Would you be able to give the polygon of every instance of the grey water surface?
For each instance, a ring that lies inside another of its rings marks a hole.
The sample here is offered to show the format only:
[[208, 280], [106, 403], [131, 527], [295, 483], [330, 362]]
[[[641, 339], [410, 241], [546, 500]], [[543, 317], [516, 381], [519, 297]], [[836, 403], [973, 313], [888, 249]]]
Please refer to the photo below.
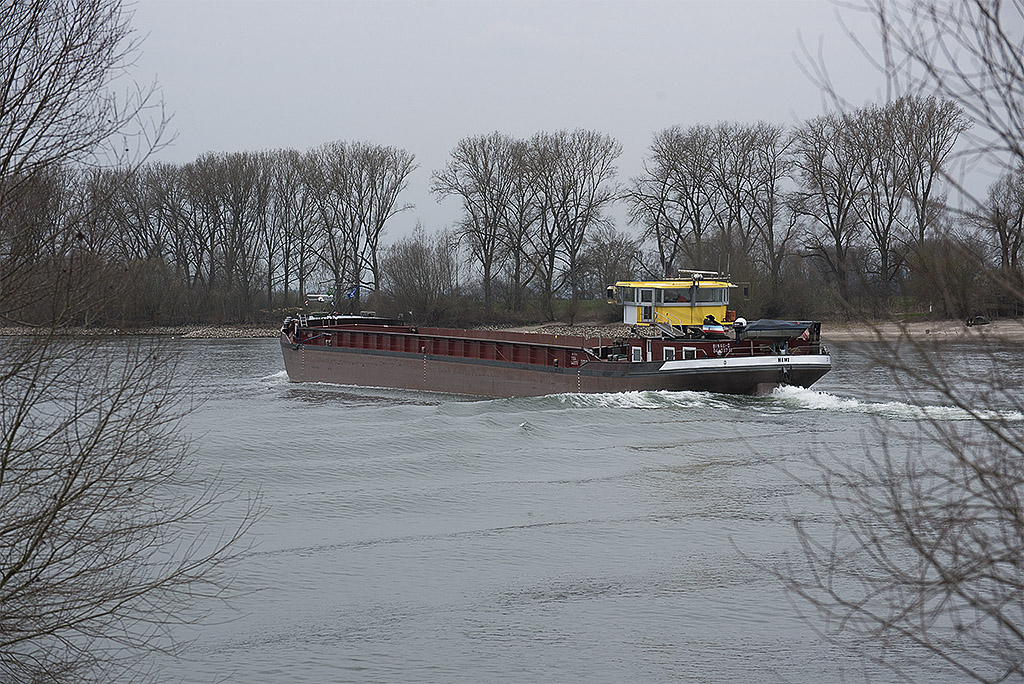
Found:
[[[786, 389], [764, 398], [657, 392], [488, 400], [404, 391], [290, 383], [283, 371], [277, 340], [175, 340], [197, 378], [194, 395], [204, 403], [186, 420], [202, 470], [247, 491], [261, 490], [266, 511], [248, 536], [255, 546], [233, 565], [236, 595], [228, 605], [211, 604], [208, 624], [177, 633], [191, 642], [181, 659], [160, 660], [161, 681], [193, 682], [627, 682], [817, 682], [861, 679], [868, 665], [827, 645], [765, 569], [797, 551], [792, 519], [829, 530], [831, 510], [796, 480], [816, 476], [810, 455], [839, 459], [860, 458], [882, 431], [911, 431], [922, 414], [896, 391], [888, 374], [856, 347], [841, 348], [834, 356], [835, 370], [811, 389]], [[966, 418], [936, 398], [930, 410], [945, 421]], [[1008, 372], [1021, 374], [1020, 355], [1010, 348]]]

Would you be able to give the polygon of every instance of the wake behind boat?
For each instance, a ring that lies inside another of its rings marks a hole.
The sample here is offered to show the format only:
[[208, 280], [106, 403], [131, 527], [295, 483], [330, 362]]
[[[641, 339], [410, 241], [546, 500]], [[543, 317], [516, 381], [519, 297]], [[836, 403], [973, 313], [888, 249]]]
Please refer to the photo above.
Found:
[[749, 324], [728, 308], [729, 290], [737, 286], [711, 272], [695, 271], [684, 277], [653, 281], [622, 281], [609, 288], [609, 297], [623, 306], [623, 322], [632, 325], [629, 335], [612, 338], [424, 327], [372, 315], [303, 314], [285, 319], [280, 338], [287, 374], [292, 381], [310, 381], [424, 390], [495, 397], [648, 390], [691, 390], [738, 394], [765, 393], [781, 385], [810, 386], [831, 369], [830, 355], [820, 343], [820, 322], [758, 320]]

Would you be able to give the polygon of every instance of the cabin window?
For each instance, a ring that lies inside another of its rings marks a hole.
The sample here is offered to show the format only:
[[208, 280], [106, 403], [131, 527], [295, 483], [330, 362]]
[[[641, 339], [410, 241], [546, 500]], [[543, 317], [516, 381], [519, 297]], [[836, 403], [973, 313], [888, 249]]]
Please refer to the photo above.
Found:
[[649, 288], [645, 288], [640, 290], [640, 303], [653, 303], [655, 300], [654, 296], [655, 290]]
[[664, 351], [664, 361], [671, 361], [675, 359], [675, 349], [672, 347], [665, 347], [663, 351]]
[[632, 362], [637, 363], [643, 361], [643, 352], [641, 347], [631, 347], [631, 358]]
[[696, 359], [696, 348], [682, 348], [682, 358], [685, 360], [692, 360]]
[[690, 303], [690, 288], [670, 288], [663, 290], [664, 303], [670, 304], [673, 303]]
[[699, 288], [696, 293], [696, 302], [702, 304], [728, 304], [728, 288]]

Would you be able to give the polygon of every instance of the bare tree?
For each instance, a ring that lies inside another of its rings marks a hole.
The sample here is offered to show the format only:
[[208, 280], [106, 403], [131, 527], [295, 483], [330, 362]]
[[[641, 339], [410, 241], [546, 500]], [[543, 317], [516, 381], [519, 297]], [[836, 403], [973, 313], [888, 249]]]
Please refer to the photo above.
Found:
[[136, 345], [110, 347], [97, 354], [96, 343], [33, 339], [11, 342], [0, 365], [0, 548], [0, 678], [16, 681], [110, 681], [136, 667], [141, 653], [168, 643], [164, 633], [169, 625], [194, 619], [187, 606], [197, 597], [215, 597], [223, 590], [212, 571], [230, 558], [229, 549], [253, 518], [221, 537], [213, 530], [196, 535], [189, 522], [210, 516], [225, 499], [218, 487], [189, 481], [189, 444], [180, 437], [179, 421], [187, 409], [175, 360], [163, 350]]
[[315, 240], [311, 235], [311, 226], [309, 202], [309, 194], [303, 182], [300, 167], [302, 155], [294, 150], [280, 150], [271, 157], [270, 163], [273, 169], [272, 194], [270, 228], [278, 237], [280, 248], [281, 279], [285, 305], [290, 304], [290, 290], [293, 272], [299, 293], [303, 293], [306, 278], [311, 262], [310, 247]]
[[852, 144], [849, 151], [860, 175], [861, 192], [855, 196], [853, 210], [859, 222], [865, 229], [876, 256], [874, 272], [877, 278], [876, 289], [881, 300], [886, 302], [894, 291], [894, 283], [904, 261], [897, 239], [897, 235], [910, 180], [910, 171], [902, 150], [906, 147], [901, 134], [903, 130], [898, 121], [894, 107], [869, 106], [858, 109], [847, 118]]
[[945, 202], [945, 194], [941, 190], [949, 185], [947, 179], [950, 175], [949, 161], [960, 136], [971, 128], [971, 124], [960, 105], [952, 100], [906, 95], [887, 105], [897, 130], [898, 145], [894, 151], [902, 157], [908, 173], [905, 194], [911, 209], [910, 220], [906, 222], [906, 230], [915, 245], [922, 245], [934, 230], [935, 220]]
[[664, 217], [675, 216], [666, 223], [680, 232], [679, 242], [689, 261], [688, 267], [704, 268], [704, 244], [705, 236], [713, 226], [714, 218], [719, 212], [720, 197], [714, 179], [716, 156], [714, 128], [706, 125], [696, 125], [685, 130], [677, 126], [667, 129], [656, 137], [652, 152], [667, 171], [667, 182], [669, 191], [668, 202], [671, 206], [662, 212]]
[[670, 178], [675, 200], [679, 206], [684, 232], [683, 249], [691, 265], [697, 268], [705, 268], [705, 253], [704, 244], [707, 234], [713, 229], [715, 217], [719, 214], [721, 197], [714, 179], [716, 159], [715, 130], [709, 125], [697, 125], [684, 130], [677, 127], [669, 130], [666, 141], [670, 162]]
[[773, 292], [777, 291], [782, 281], [782, 270], [785, 259], [793, 254], [798, 236], [795, 214], [786, 204], [782, 183], [791, 173], [793, 161], [789, 151], [795, 140], [780, 126], [762, 122], [757, 125], [753, 134], [753, 169], [745, 187], [745, 198], [749, 218], [757, 236], [757, 254], [768, 276], [768, 281]]
[[1010, 285], [1011, 290], [1023, 287], [1022, 255], [1024, 255], [1024, 166], [1019, 166], [1004, 175], [990, 186], [986, 201], [972, 218], [972, 222], [991, 243], [997, 257], [1002, 281]]
[[536, 181], [537, 165], [532, 159], [536, 151], [530, 142], [516, 139], [507, 147], [504, 164], [508, 177], [508, 203], [506, 217], [500, 236], [504, 257], [503, 270], [507, 283], [509, 305], [513, 311], [518, 312], [522, 309], [525, 290], [537, 273], [530, 247], [542, 213], [538, 185]]
[[[818, 459], [823, 480], [804, 483], [831, 505], [837, 522], [829, 535], [797, 523], [802, 554], [781, 574], [787, 587], [816, 611], [825, 637], [889, 668], [903, 680], [921, 680], [917, 669], [940, 664], [965, 678], [983, 682], [1009, 681], [1024, 676], [1024, 448], [1020, 439], [1020, 420], [1024, 407], [1017, 382], [1007, 376], [996, 352], [988, 357], [988, 367], [952, 372], [942, 348], [898, 340], [889, 344], [879, 338], [877, 360], [891, 368], [897, 389], [914, 402], [941, 396], [949, 411], [959, 411], [967, 420], [949, 421], [921, 409], [918, 425], [908, 434], [891, 434], [879, 425], [878, 446], [867, 452], [861, 465]], [[915, 444], [904, 450], [896, 444]]]
[[142, 136], [142, 153], [148, 153], [160, 140], [165, 124], [162, 118], [146, 129], [147, 120], [140, 116], [150, 107], [160, 108], [153, 87], [134, 91], [126, 100], [111, 93], [112, 80], [135, 59], [139, 43], [131, 36], [130, 15], [120, 3], [107, 0], [39, 0], [6, 2], [0, 8], [0, 74], [4, 74], [0, 97], [0, 173], [0, 207], [37, 173], [57, 164], [95, 159], [101, 154], [121, 155], [126, 146], [120, 144], [126, 136]]
[[[229, 558], [237, 535], [253, 520], [251, 508], [240, 528], [212, 538], [200, 528], [222, 497], [216, 486], [189, 482], [187, 447], [177, 428], [185, 406], [172, 361], [159, 348], [73, 342], [55, 335], [59, 326], [95, 306], [96, 280], [107, 280], [103, 258], [111, 256], [111, 195], [103, 173], [82, 172], [79, 162], [110, 162], [103, 145], [125, 150], [124, 138], [139, 126], [151, 91], [142, 91], [126, 104], [108, 93], [109, 85], [135, 52], [127, 16], [118, 0], [18, 0], [0, 5], [0, 317], [10, 321], [29, 296], [50, 306], [38, 334], [6, 341], [0, 363], [0, 679], [8, 681], [107, 681], [135, 677], [148, 650], [173, 646], [165, 625], [196, 619], [189, 601], [221, 592], [216, 569]], [[156, 141], [152, 138], [142, 141], [143, 156]]]
[[227, 280], [223, 267], [223, 257], [220, 240], [224, 233], [223, 229], [224, 213], [222, 204], [225, 193], [221, 188], [224, 182], [215, 155], [205, 154], [183, 167], [181, 180], [185, 202], [184, 209], [176, 215], [182, 220], [181, 230], [185, 233], [184, 244], [194, 287], [208, 297], [218, 287], [221, 280]]
[[[163, 129], [163, 119], [148, 127], [141, 115], [150, 107], [159, 107], [152, 89], [140, 89], [121, 99], [110, 92], [111, 83], [120, 70], [128, 65], [137, 51], [127, 15], [119, 2], [107, 0], [39, 0], [7, 2], [0, 5], [0, 136], [0, 215], [43, 175], [52, 174], [54, 166], [71, 162], [108, 159], [112, 154], [123, 155], [125, 149], [131, 150], [130, 137], [141, 136], [143, 153], [158, 143]], [[0, 303], [19, 303], [34, 291], [21, 288], [38, 265], [33, 254], [0, 247]], [[17, 233], [31, 228], [5, 220], [0, 227], [0, 245], [25, 243]]]
[[456, 196], [462, 200], [463, 217], [459, 225], [471, 253], [480, 266], [486, 311], [492, 310], [494, 276], [505, 253], [502, 238], [510, 221], [511, 200], [510, 196], [514, 171], [510, 166], [510, 148], [515, 142], [510, 136], [496, 132], [491, 134], [465, 138], [459, 141], [451, 153], [446, 168], [433, 172], [431, 189], [438, 197], [439, 201], [445, 197]]
[[569, 285], [573, 302], [578, 299], [580, 286], [577, 276], [579, 259], [588, 230], [601, 225], [605, 220], [604, 213], [616, 199], [618, 194], [614, 181], [617, 171], [614, 162], [621, 154], [621, 145], [611, 137], [595, 131], [577, 129], [570, 132], [541, 133], [534, 137], [535, 146], [543, 150], [539, 159], [537, 180], [545, 216], [542, 220], [557, 239], [545, 241], [547, 247], [556, 246], [561, 248], [565, 262], [565, 277]]
[[725, 258], [723, 263], [730, 265], [729, 271], [735, 274], [740, 267], [745, 273], [749, 268], [755, 224], [751, 219], [748, 188], [758, 163], [756, 148], [758, 129], [756, 125], [722, 122], [714, 127], [714, 140], [715, 150], [712, 176], [714, 189], [719, 199], [715, 204], [717, 211], [712, 220], [717, 229]]
[[289, 153], [288, 173], [297, 175], [293, 182], [298, 186], [295, 191], [297, 196], [294, 220], [286, 228], [290, 255], [297, 261], [296, 266], [297, 276], [296, 280], [298, 291], [300, 295], [307, 291], [307, 283], [316, 271], [317, 266], [316, 251], [323, 238], [320, 226], [315, 217], [313, 192], [303, 179], [302, 169], [307, 157], [296, 153]]
[[389, 221], [396, 215], [412, 208], [411, 204], [398, 204], [399, 194], [408, 187], [408, 176], [416, 167], [414, 155], [408, 151], [393, 147], [355, 143], [353, 147], [355, 165], [352, 172], [357, 182], [354, 187], [353, 214], [363, 237], [364, 247], [359, 256], [369, 275], [368, 286], [376, 290], [380, 273], [379, 260], [380, 242]]
[[531, 265], [536, 275], [540, 292], [541, 305], [543, 314], [553, 321], [554, 318], [553, 299], [555, 294], [559, 254], [564, 245], [564, 237], [554, 216], [550, 203], [551, 197], [543, 191], [542, 175], [553, 175], [558, 163], [556, 150], [547, 144], [547, 134], [538, 133], [529, 141], [530, 151], [528, 157], [531, 168], [531, 178], [536, 181], [537, 220], [534, 228], [527, 233]]
[[806, 247], [809, 253], [826, 264], [835, 281], [842, 302], [850, 302], [850, 250], [860, 230], [854, 212], [855, 203], [862, 191], [862, 177], [857, 166], [856, 143], [851, 135], [849, 115], [826, 114], [807, 121], [795, 132], [794, 155], [800, 186], [794, 196], [794, 208], [811, 222]]
[[157, 168], [152, 165], [147, 165], [137, 169], [101, 170], [102, 176], [111, 187], [110, 201], [105, 203], [110, 213], [117, 258], [127, 262], [166, 258], [168, 247], [168, 227], [165, 214], [161, 211]]
[[335, 142], [307, 152], [302, 163], [303, 181], [310, 192], [311, 202], [317, 218], [317, 231], [323, 238], [317, 249], [319, 259], [332, 275], [333, 290], [337, 296], [355, 285], [357, 289], [362, 277], [358, 259], [359, 234], [347, 199], [351, 192], [349, 185], [355, 181], [347, 172], [348, 146]]
[[918, 282], [927, 283], [927, 289], [940, 290], [947, 279], [947, 273], [935, 270], [936, 262], [930, 257], [934, 251], [934, 238], [946, 238], [938, 232], [951, 209], [947, 206], [947, 191], [959, 185], [951, 176], [954, 149], [963, 134], [972, 127], [959, 104], [947, 99], [905, 95], [888, 104], [887, 108], [896, 127], [898, 144], [895, 149], [906, 167], [905, 202], [910, 208], [901, 218], [903, 251], [909, 268]]
[[380, 239], [388, 222], [397, 214], [412, 207], [398, 204], [398, 196], [407, 187], [409, 174], [415, 169], [414, 156], [409, 152], [395, 148], [359, 143], [334, 142], [320, 147], [308, 154], [303, 164], [304, 181], [308, 187], [322, 227], [325, 243], [321, 258], [332, 273], [336, 292], [351, 291], [353, 306], [358, 307], [363, 286], [376, 290], [379, 276], [379, 259]]
[[269, 152], [263, 152], [256, 155], [256, 161], [258, 168], [255, 197], [255, 205], [256, 227], [259, 245], [259, 255], [263, 267], [265, 303], [269, 307], [273, 304], [275, 288], [278, 282], [280, 268], [279, 259], [283, 259], [282, 253], [284, 236], [282, 227], [277, 218], [275, 203], [277, 199], [276, 174], [279, 168], [275, 162], [276, 154]]
[[[1024, 441], [1020, 381], [1006, 368], [1017, 349], [976, 338], [970, 368], [949, 363], [949, 350], [902, 334], [896, 341], [875, 340], [875, 363], [893, 371], [893, 381], [914, 406], [942, 402], [944, 411], [956, 411], [964, 420], [946, 421], [924, 407], [909, 435], [881, 426], [875, 435], [880, 446], [867, 449], [862, 465], [818, 461], [823, 481], [806, 483], [834, 508], [833, 524], [825, 532], [797, 523], [802, 552], [781, 574], [787, 586], [820, 618], [826, 638], [885, 665], [902, 680], [921, 680], [920, 668], [941, 667], [965, 680], [1000, 682], [1024, 678]], [[1020, 21], [1024, 3], [993, 0], [942, 1], [866, 0], [860, 5], [875, 16], [884, 51], [877, 61], [897, 96], [934, 92], [957, 104], [948, 108], [953, 123], [933, 148], [948, 151], [952, 137], [968, 130], [959, 112], [966, 112], [978, 124], [969, 134], [970, 153], [986, 156], [988, 164], [1012, 169], [1024, 162], [1024, 64]], [[937, 251], [956, 270], [968, 270], [973, 278], [984, 272], [987, 253], [966, 235], [958, 236], [931, 222], [936, 203], [924, 198], [922, 175], [912, 171], [910, 195], [919, 203], [912, 212], [916, 249]], [[987, 204], [969, 210], [995, 233], [1014, 221], [1010, 173], [992, 187]], [[970, 290], [965, 282], [935, 280], [933, 296], [951, 301], [964, 298]], [[1020, 281], [998, 277], [986, 281], [986, 289], [1021, 300]], [[935, 167], [951, 185], [961, 183], [939, 165]]]
[[432, 236], [426, 235], [421, 224], [417, 226], [413, 234], [396, 242], [387, 249], [382, 260], [382, 293], [391, 299], [394, 307], [401, 312], [411, 312], [415, 322], [438, 323], [447, 319], [456, 300], [458, 288], [459, 259], [458, 238], [454, 233], [442, 231]]
[[[993, 153], [1004, 160], [1024, 158], [1024, 48], [1019, 41], [1020, 19], [1024, 6], [1019, 0], [969, 0], [953, 3], [936, 0], [864, 0], [850, 7], [871, 14], [876, 21], [883, 50], [882, 55], [874, 56], [861, 44], [862, 50], [875, 61], [888, 79], [890, 92], [897, 96], [933, 93], [954, 105], [945, 106], [958, 111], [949, 120], [963, 133], [971, 129], [964, 115], [977, 125], [969, 133], [969, 154], [986, 155]], [[947, 132], [940, 132], [934, 150], [944, 149]]]
[[643, 227], [643, 238], [653, 240], [660, 267], [658, 276], [671, 275], [675, 273], [685, 238], [683, 227], [686, 215], [680, 211], [681, 207], [674, 199], [670, 173], [672, 168], [664, 154], [658, 154], [662, 150], [657, 137], [651, 147], [652, 157], [644, 161], [644, 174], [631, 180], [629, 189], [625, 192], [624, 197], [628, 203], [630, 221]]
[[[223, 232], [218, 239], [226, 284], [227, 301], [222, 306], [235, 312], [249, 310], [259, 257], [258, 228], [259, 207], [257, 201], [261, 172], [256, 156], [250, 153], [231, 153], [216, 159], [216, 171], [220, 177], [219, 189], [223, 194], [218, 203], [223, 214], [216, 222]], [[236, 304], [235, 298], [242, 300]]]
[[616, 230], [611, 224], [597, 228], [588, 235], [581, 261], [584, 273], [583, 283], [589, 292], [595, 295], [603, 292], [605, 287], [618, 281], [632, 279], [636, 271], [641, 240], [635, 238], [626, 233]]

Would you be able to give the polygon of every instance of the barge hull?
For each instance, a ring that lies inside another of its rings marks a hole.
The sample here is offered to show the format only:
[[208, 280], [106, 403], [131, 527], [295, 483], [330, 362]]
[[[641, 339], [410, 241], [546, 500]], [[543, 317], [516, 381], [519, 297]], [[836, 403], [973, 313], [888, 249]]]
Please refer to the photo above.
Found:
[[768, 391], [781, 384], [808, 387], [831, 369], [828, 355], [813, 355], [704, 360], [696, 362], [681, 361], [632, 363], [626, 361], [583, 363], [577, 367], [565, 368], [426, 354], [298, 344], [282, 333], [281, 344], [287, 374], [292, 381], [382, 387], [498, 397], [533, 396], [564, 393], [592, 393], [655, 390], [683, 391], [687, 390], [739, 394], [751, 394]]

